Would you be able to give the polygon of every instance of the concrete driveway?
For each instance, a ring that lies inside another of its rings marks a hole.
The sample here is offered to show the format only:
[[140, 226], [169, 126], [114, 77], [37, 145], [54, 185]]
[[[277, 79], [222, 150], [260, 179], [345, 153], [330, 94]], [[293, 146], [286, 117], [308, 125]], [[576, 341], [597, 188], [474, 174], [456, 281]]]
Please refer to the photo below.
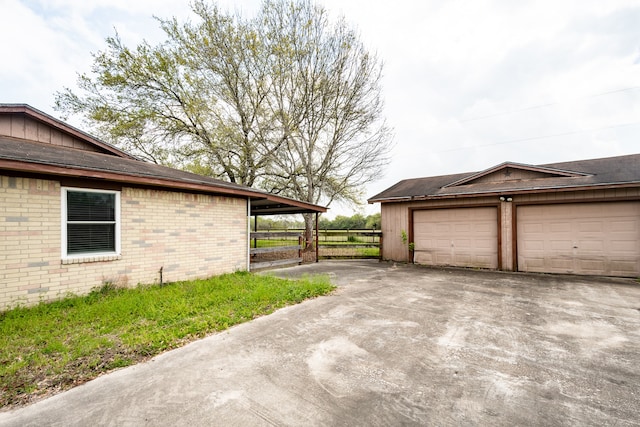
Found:
[[512, 274], [478, 271], [424, 268], [367, 261], [345, 261], [314, 264], [275, 271], [275, 275], [290, 276], [328, 272], [339, 289], [332, 295], [305, 302], [158, 356], [149, 362], [117, 371], [74, 389], [16, 411], [0, 413], [0, 425], [31, 426], [54, 425], [103, 426], [215, 425], [236, 426], [285, 425], [348, 426], [431, 425], [533, 425], [628, 426], [640, 424], [640, 285], [631, 280]]

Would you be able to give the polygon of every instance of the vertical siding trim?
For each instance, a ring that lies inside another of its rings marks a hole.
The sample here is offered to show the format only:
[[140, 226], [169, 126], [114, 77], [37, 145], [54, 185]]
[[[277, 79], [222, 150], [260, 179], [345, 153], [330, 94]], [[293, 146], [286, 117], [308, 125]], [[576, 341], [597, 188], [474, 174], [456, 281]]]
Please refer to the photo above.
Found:
[[502, 242], [502, 234], [503, 236], [502, 229], [503, 225], [502, 216], [502, 203], [496, 203], [496, 207], [497, 211], [496, 210], [497, 220], [497, 252], [498, 257], [497, 262], [498, 264], [497, 269], [502, 271], [503, 267], [503, 263]]
[[[250, 269], [251, 247], [250, 249], [251, 241], [251, 210], [250, 197], [247, 197], [247, 233], [246, 246], [247, 250], [246, 265], [246, 271], [251, 271]], [[257, 231], [257, 217], [256, 219], [256, 233]]]
[[521, 203], [513, 202], [512, 207], [512, 222], [511, 226], [512, 232], [511, 238], [512, 250], [512, 271], [519, 271], [518, 264], [517, 238], [517, 216], [518, 206], [522, 205]]
[[[415, 208], [409, 208], [408, 213], [408, 244], [414, 242], [414, 214]], [[408, 253], [407, 258], [410, 263], [414, 263], [414, 255], [412, 251], [408, 250], [408, 247], [407, 249]]]

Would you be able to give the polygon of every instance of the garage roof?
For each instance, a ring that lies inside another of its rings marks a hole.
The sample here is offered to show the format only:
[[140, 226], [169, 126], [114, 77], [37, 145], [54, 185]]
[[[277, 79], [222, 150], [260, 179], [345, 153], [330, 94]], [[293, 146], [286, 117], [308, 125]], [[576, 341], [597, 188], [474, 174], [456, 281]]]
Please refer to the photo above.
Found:
[[635, 186], [640, 185], [640, 154], [540, 165], [532, 165], [510, 162], [503, 163], [483, 171], [403, 180], [369, 199], [368, 203], [383, 202], [395, 202], [411, 200], [481, 196], [496, 194], [509, 195], [533, 192], [568, 191], [579, 189], [593, 189]]

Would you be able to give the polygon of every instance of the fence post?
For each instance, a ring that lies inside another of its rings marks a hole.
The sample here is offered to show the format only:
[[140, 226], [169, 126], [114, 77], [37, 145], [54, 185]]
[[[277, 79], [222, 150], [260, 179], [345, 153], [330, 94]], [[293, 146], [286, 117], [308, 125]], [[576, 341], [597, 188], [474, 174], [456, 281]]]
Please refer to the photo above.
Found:
[[382, 261], [383, 259], [383, 236], [382, 232], [380, 232], [379, 237], [379, 261]]
[[[303, 252], [302, 247], [303, 239], [302, 235], [299, 235], [298, 238], [298, 242], [299, 248], [298, 253], [298, 257], [301, 258], [303, 257]], [[302, 263], [301, 261], [300, 265]]]

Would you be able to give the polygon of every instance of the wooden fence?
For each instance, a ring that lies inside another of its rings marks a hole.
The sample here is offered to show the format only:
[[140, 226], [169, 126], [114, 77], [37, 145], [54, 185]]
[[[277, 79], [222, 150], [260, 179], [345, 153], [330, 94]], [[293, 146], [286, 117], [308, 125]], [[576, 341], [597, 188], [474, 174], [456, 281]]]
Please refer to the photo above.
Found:
[[342, 258], [355, 259], [380, 258], [380, 250], [382, 243], [382, 233], [378, 230], [319, 230], [318, 234], [319, 244], [319, 258], [324, 259], [338, 259]]
[[[304, 230], [291, 230], [285, 231], [273, 231], [251, 232], [251, 270], [259, 269], [305, 262], [312, 262], [316, 260], [315, 246], [306, 250], [303, 238]], [[355, 259], [376, 258], [380, 257], [383, 239], [381, 231], [377, 230], [319, 230], [317, 234], [318, 242], [318, 259]]]
[[303, 241], [302, 234], [298, 231], [284, 232], [251, 232], [250, 263], [250, 269], [254, 270], [299, 263], [303, 261], [302, 253], [303, 245]]

